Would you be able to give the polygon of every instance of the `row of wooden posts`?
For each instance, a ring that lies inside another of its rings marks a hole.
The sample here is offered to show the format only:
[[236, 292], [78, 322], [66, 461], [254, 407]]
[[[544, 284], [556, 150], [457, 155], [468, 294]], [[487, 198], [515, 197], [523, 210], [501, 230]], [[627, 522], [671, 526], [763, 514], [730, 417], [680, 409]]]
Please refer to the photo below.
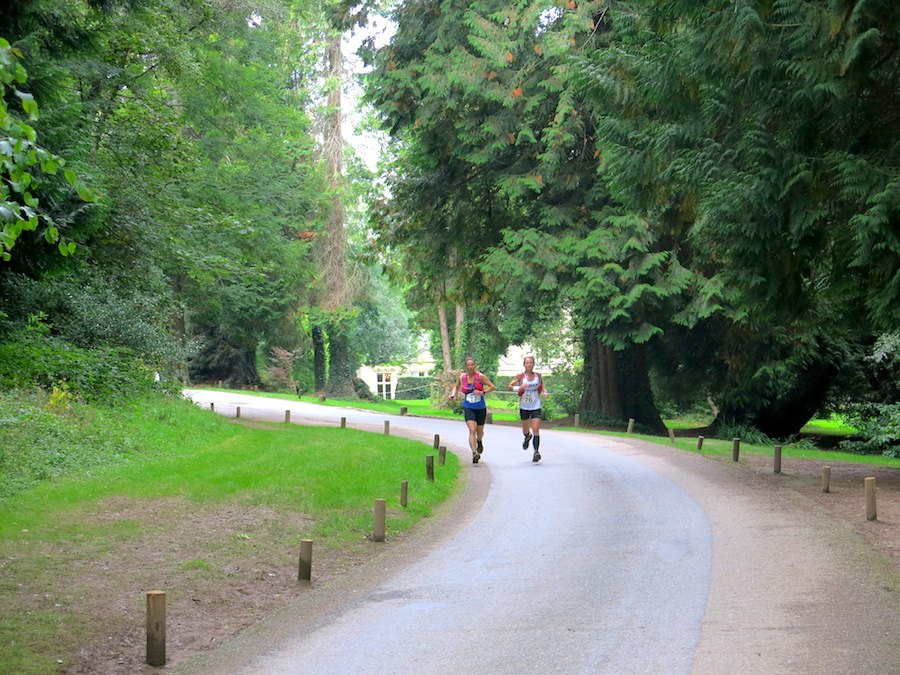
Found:
[[[146, 593], [146, 663], [151, 666], [158, 667], [166, 665], [166, 591], [154, 590]], [[300, 543], [298, 574], [298, 582], [306, 584], [312, 583], [312, 558], [313, 540], [303, 539]], [[386, 533], [386, 499], [374, 499], [373, 540], [377, 542], [384, 542]], [[447, 447], [440, 444], [440, 434], [434, 434], [433, 447], [438, 453], [438, 466], [445, 466]], [[426, 479], [432, 483], [435, 478], [434, 453], [425, 456]], [[400, 505], [405, 508], [408, 504], [408, 480], [400, 482]], [[390, 435], [390, 421], [384, 420], [384, 435]], [[290, 423], [290, 410], [285, 410], [285, 422]], [[341, 428], [346, 428], [347, 422], [346, 417], [341, 417]], [[237, 406], [236, 417], [240, 417], [241, 409]], [[214, 411], [214, 404], [210, 402], [210, 409]]]
[[[864, 486], [866, 513], [867, 520], [872, 521], [877, 520], [876, 489], [876, 477], [865, 477]], [[773, 473], [781, 474], [782, 464], [782, 445], [775, 445], [773, 455]], [[824, 493], [830, 493], [831, 466], [822, 466], [821, 488]], [[741, 438], [732, 438], [732, 462], [739, 462]], [[633, 433], [635, 420], [631, 417], [628, 422], [627, 433]], [[700, 435], [697, 438], [697, 450], [702, 451], [704, 436]], [[668, 433], [671, 443], [675, 444], [674, 429], [669, 428]], [[579, 415], [575, 413], [575, 428], [580, 424]]]

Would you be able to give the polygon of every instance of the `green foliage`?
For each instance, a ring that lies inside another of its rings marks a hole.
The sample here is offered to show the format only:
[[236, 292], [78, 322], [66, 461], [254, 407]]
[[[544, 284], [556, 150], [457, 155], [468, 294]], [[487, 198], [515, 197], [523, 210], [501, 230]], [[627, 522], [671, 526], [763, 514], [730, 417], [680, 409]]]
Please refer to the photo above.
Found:
[[400, 399], [417, 400], [424, 400], [429, 399], [432, 386], [432, 377], [399, 377], [397, 384], [397, 388], [395, 392], [396, 397]]
[[740, 439], [742, 443], [747, 443], [755, 445], [772, 445], [776, 442], [757, 429], [743, 425], [728, 423], [723, 423], [716, 429], [716, 437], [725, 440]]
[[111, 404], [147, 393], [157, 387], [153, 372], [130, 350], [120, 347], [99, 346], [91, 348], [80, 347], [49, 334], [49, 328], [37, 314], [24, 330], [11, 333], [0, 346], [0, 389], [13, 389], [37, 386], [49, 392], [64, 383], [71, 395], [90, 401]]
[[7, 298], [5, 323], [0, 324], [0, 331], [26, 324], [33, 315], [40, 314], [48, 332], [58, 339], [84, 349], [113, 348], [129, 350], [140, 357], [145, 366], [170, 375], [184, 356], [169, 329], [170, 308], [164, 289], [154, 288], [145, 280], [144, 288], [121, 285], [113, 278], [99, 276], [93, 271], [86, 269], [70, 276], [52, 278], [41, 282], [19, 275], [0, 276], [0, 296]]
[[581, 411], [579, 414], [580, 423], [586, 426], [592, 427], [618, 429], [623, 429], [627, 428], [627, 420], [608, 417], [599, 411], [587, 411]]
[[40, 482], [75, 472], [85, 471], [133, 456], [138, 450], [139, 444], [136, 438], [127, 434], [110, 413], [103, 413], [96, 408], [85, 404], [74, 395], [68, 383], [64, 382], [53, 386], [52, 394], [41, 390], [15, 389], [0, 391], [0, 500], [34, 486]]
[[555, 370], [553, 375], [542, 376], [549, 395], [542, 403], [542, 408], [551, 416], [574, 414], [578, 409], [582, 394], [582, 383], [580, 374], [573, 371]]
[[390, 285], [386, 277], [371, 268], [364, 270], [367, 278], [367, 288], [355, 303], [359, 308], [359, 312], [350, 331], [349, 338], [352, 349], [362, 363], [368, 365], [395, 364], [408, 362], [415, 355], [415, 335], [410, 326], [412, 316], [410, 311], [406, 308], [402, 291]]
[[[7, 103], [13, 96], [18, 99], [26, 119], [33, 122], [39, 118], [38, 106], [32, 94], [18, 89], [28, 81], [26, 71], [20, 62], [21, 52], [11, 47], [6, 39], [0, 38], [0, 150], [0, 259], [7, 261], [12, 257], [10, 251], [24, 231], [42, 229], [43, 238], [49, 243], [56, 244], [59, 253], [65, 256], [74, 253], [76, 244], [61, 236], [57, 225], [46, 210], [42, 210], [35, 192], [43, 175], [54, 175], [66, 164], [63, 158], [46, 150], [37, 144], [37, 133], [34, 128], [8, 108]], [[79, 180], [74, 171], [67, 169], [62, 172], [65, 181], [78, 198], [86, 202], [96, 201], [97, 195]]]
[[881, 454], [887, 457], [900, 457], [900, 403], [878, 403], [858, 404], [851, 407], [848, 411], [848, 422], [857, 429], [862, 439], [853, 439], [840, 442], [839, 447], [842, 451], [864, 454]]

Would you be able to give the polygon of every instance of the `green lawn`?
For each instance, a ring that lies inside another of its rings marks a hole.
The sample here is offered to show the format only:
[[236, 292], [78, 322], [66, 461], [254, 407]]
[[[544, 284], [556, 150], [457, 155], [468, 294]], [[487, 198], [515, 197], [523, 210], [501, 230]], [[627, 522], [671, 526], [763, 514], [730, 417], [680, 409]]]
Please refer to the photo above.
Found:
[[[459, 461], [449, 452], [444, 466], [435, 466], [435, 481], [426, 479], [425, 455], [435, 453], [430, 445], [398, 437], [352, 430], [229, 420], [182, 400], [146, 400], [122, 410], [92, 410], [78, 405], [50, 414], [37, 399], [27, 406], [13, 396], [0, 400], [0, 480], [18, 486], [0, 499], [0, 654], [0, 673], [53, 673], [75, 662], [80, 646], [106, 639], [94, 625], [110, 621], [89, 608], [107, 593], [117, 593], [132, 614], [140, 611], [128, 589], [170, 584], [174, 597], [252, 572], [251, 565], [296, 571], [294, 555], [302, 539], [314, 539], [317, 551], [351, 556], [372, 535], [374, 499], [386, 499], [388, 539], [394, 538], [427, 516], [456, 489]], [[400, 482], [408, 481], [408, 506], [400, 506]], [[154, 541], [159, 548], [131, 558]], [[102, 588], [95, 588], [97, 573], [104, 574]]]

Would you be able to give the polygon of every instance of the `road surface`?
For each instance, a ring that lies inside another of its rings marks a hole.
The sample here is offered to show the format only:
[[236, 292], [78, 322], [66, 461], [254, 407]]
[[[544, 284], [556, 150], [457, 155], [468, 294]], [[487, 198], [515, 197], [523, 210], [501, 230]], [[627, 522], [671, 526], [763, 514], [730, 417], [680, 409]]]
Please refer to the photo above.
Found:
[[517, 426], [488, 425], [482, 463], [470, 465], [466, 428], [460, 421], [390, 416], [349, 409], [199, 390], [186, 392], [200, 405], [233, 416], [238, 405], [243, 417], [281, 421], [289, 408], [292, 422], [337, 425], [344, 416], [349, 426], [381, 432], [386, 418], [393, 432], [430, 442], [435, 433], [465, 462], [468, 482], [484, 489], [467, 491], [469, 511], [440, 542], [419, 546], [419, 553], [380, 563], [385, 567], [341, 593], [278, 614], [180, 670], [186, 673], [296, 674], [401, 673], [738, 673], [899, 672], [897, 580], [861, 542], [834, 522], [794, 507], [791, 494], [763, 495], [748, 477], [736, 482], [728, 466], [657, 445], [591, 434], [545, 430], [542, 434], [542, 462], [533, 463]]

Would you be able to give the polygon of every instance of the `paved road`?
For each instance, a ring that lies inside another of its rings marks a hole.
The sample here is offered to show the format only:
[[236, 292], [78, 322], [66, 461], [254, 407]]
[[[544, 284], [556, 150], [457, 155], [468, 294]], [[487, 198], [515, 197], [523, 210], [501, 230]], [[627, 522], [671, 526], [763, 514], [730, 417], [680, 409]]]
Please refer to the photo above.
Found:
[[[532, 464], [516, 427], [488, 426], [482, 463], [465, 467], [470, 482], [491, 483], [483, 502], [463, 528], [427, 552], [384, 570], [377, 582], [346, 594], [335, 604], [304, 615], [286, 613], [241, 636], [233, 645], [200, 660], [184, 672], [264, 674], [336, 673], [689, 673], [900, 672], [895, 625], [900, 616], [895, 595], [869, 592], [873, 583], [890, 583], [868, 558], [842, 533], [776, 509], [774, 503], [747, 501], [736, 485], [729, 488], [727, 505], [717, 478], [701, 478], [670, 451], [588, 434], [544, 431], [541, 462]], [[294, 421], [336, 426], [344, 416], [349, 426], [382, 431], [386, 415], [300, 403], [191, 390], [195, 402], [231, 416], [239, 405], [243, 415], [282, 421], [287, 407]], [[467, 460], [466, 429], [460, 421], [390, 417], [392, 431], [430, 441], [436, 432], [451, 449]], [[846, 578], [838, 590], [829, 590], [851, 558], [861, 578]], [[862, 613], [866, 626], [853, 617], [823, 621], [818, 612]], [[792, 573], [789, 579], [777, 576], [785, 564]], [[721, 473], [721, 465], [703, 467]]]

